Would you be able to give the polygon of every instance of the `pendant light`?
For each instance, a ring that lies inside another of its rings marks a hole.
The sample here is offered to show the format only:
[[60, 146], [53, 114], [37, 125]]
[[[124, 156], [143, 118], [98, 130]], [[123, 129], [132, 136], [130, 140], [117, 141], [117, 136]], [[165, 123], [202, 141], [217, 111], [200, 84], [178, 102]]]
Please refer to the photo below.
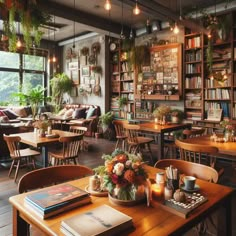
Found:
[[74, 12], [73, 10], [74, 17], [73, 26], [73, 37], [74, 35], [73, 40], [73, 44], [72, 48], [75, 49], [75, 0], [74, 1], [74, 10], [73, 8]]
[[[174, 24], [173, 32], [174, 34], [178, 34], [180, 30], [179, 29], [177, 22], [175, 20], [175, 26]], [[179, 1], [180, 5], [179, 3], [180, 7], [180, 13], [179, 17], [180, 21], [182, 17], [181, 15], [182, 13], [181, 12], [181, 7], [182, 9], [181, 4], [181, 0]], [[177, 1], [176, 3], [176, 9], [177, 7]]]
[[[54, 64], [57, 60], [55, 54], [56, 41], [55, 38], [55, 27], [54, 29], [54, 40], [53, 53], [52, 61]], [[55, 14], [54, 16], [54, 28], [55, 26]]]
[[122, 5], [121, 9], [122, 7], [122, 24], [121, 29], [120, 38], [121, 40], [125, 39], [125, 37], [123, 27], [123, 0], [122, 1], [121, 3]]
[[140, 13], [141, 12], [139, 7], [138, 4], [137, 0], [136, 1], [135, 6], [133, 10], [133, 14], [135, 15], [139, 15]]
[[111, 1], [110, 0], [106, 0], [104, 6], [105, 10], [110, 11], [111, 9]]
[[21, 48], [22, 47], [22, 43], [20, 39], [20, 22], [18, 22], [18, 38], [16, 44], [17, 48]]

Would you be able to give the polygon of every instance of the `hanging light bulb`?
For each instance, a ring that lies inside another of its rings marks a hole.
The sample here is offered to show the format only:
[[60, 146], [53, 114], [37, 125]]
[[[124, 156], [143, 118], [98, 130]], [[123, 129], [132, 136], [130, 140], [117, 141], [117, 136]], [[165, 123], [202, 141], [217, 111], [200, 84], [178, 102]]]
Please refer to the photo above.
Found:
[[141, 12], [139, 6], [138, 8], [138, 4], [137, 0], [136, 1], [135, 8], [133, 10], [133, 14], [135, 15], [139, 15], [140, 13]]
[[131, 27], [129, 38], [130, 39], [132, 40], [134, 38], [133, 29]]
[[120, 38], [121, 40], [125, 39], [125, 37], [123, 27], [123, 0], [122, 1], [122, 24], [121, 29]]
[[55, 54], [53, 54], [52, 61], [54, 64], [57, 60]]
[[22, 47], [22, 43], [20, 39], [20, 37], [18, 37], [18, 39], [16, 43], [17, 48], [18, 48]]
[[107, 11], [111, 10], [111, 4], [110, 0], [106, 0], [104, 6], [105, 10], [109, 10]]
[[178, 34], [179, 32], [179, 28], [176, 22], [175, 23], [175, 27], [174, 25], [173, 32], [174, 34]]

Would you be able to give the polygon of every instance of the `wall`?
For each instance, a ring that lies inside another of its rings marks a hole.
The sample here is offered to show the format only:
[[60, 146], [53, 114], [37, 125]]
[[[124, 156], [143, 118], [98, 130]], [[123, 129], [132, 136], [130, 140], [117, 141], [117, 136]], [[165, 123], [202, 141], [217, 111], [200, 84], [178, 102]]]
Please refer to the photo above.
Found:
[[[92, 73], [91, 74], [90, 78], [96, 78], [93, 82], [98, 79], [100, 79], [101, 92], [99, 96], [95, 95], [93, 92], [94, 85], [91, 84], [90, 86], [92, 89], [91, 93], [87, 93], [81, 94], [78, 89], [85, 86], [81, 84], [82, 80], [81, 78], [80, 81], [80, 85], [76, 85], [77, 92], [77, 96], [75, 96], [75, 91], [73, 91], [74, 95], [72, 96], [66, 95], [65, 94], [64, 99], [66, 103], [71, 103], [90, 104], [99, 105], [101, 108], [101, 112], [104, 113], [106, 109], [107, 103], [106, 105], [107, 101], [106, 97], [108, 96], [109, 90], [105, 90], [105, 86], [106, 70], [107, 70], [105, 60], [106, 58], [105, 53], [105, 36], [103, 35], [99, 35], [93, 37], [76, 42], [75, 43], [75, 51], [78, 56], [76, 58], [70, 59], [66, 59], [67, 55], [68, 55], [68, 51], [73, 45], [72, 43], [67, 45], [63, 46], [63, 70], [67, 75], [71, 76], [71, 72], [68, 67], [69, 66], [69, 62], [74, 61], [84, 61], [84, 57], [81, 55], [80, 50], [84, 47], [88, 47], [89, 49], [89, 56], [91, 53], [91, 47], [93, 43], [98, 42], [100, 43], [100, 52], [97, 56], [97, 65], [101, 66], [102, 68], [102, 73], [101, 75]], [[80, 69], [84, 66], [80, 65]], [[89, 66], [88, 62], [87, 61], [87, 66]]]

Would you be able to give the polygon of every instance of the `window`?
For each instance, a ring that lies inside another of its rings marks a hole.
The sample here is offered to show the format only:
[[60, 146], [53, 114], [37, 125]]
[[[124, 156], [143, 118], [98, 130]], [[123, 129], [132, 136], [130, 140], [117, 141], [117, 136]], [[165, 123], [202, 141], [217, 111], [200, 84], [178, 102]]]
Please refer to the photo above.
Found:
[[47, 72], [47, 60], [46, 56], [38, 55], [31, 55], [25, 54], [0, 51], [0, 105], [6, 105], [10, 103], [16, 103], [13, 100], [12, 94], [21, 91], [26, 92], [30, 89], [35, 87], [37, 85], [41, 85], [45, 87], [47, 86], [47, 82], [46, 78]]

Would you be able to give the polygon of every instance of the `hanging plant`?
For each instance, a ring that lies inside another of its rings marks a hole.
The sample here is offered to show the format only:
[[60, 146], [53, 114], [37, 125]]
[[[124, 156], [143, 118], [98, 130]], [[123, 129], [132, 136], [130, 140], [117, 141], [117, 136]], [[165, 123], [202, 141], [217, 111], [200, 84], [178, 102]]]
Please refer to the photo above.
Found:
[[3, 31], [5, 36], [7, 36], [9, 43], [9, 51], [17, 51], [16, 42], [17, 37], [16, 30], [16, 17], [19, 18], [22, 29], [24, 44], [27, 52], [29, 53], [32, 46], [32, 36], [34, 39], [34, 44], [39, 47], [43, 32], [39, 30], [39, 27], [51, 21], [51, 16], [47, 13], [41, 11], [37, 5], [35, 0], [17, 0], [19, 1], [11, 0], [1, 0], [0, 9], [3, 21]]
[[89, 52], [89, 48], [87, 47], [83, 47], [81, 50], [81, 54], [84, 56], [88, 56]]
[[91, 66], [91, 70], [93, 73], [102, 74], [102, 67], [100, 66]]

